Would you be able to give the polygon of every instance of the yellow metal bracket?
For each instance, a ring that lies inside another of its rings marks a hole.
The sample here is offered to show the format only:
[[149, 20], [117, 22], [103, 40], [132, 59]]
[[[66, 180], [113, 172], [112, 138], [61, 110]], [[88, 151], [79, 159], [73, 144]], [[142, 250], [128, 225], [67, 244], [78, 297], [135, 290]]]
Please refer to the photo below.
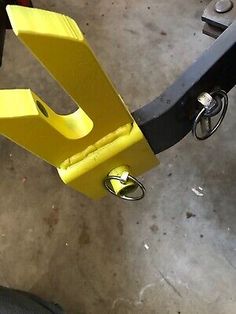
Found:
[[123, 166], [127, 167], [134, 176], [139, 175], [157, 165], [158, 161], [140, 130], [127, 109], [123, 101], [102, 69], [75, 21], [63, 15], [42, 10], [17, 6], [7, 6], [7, 12], [14, 31], [17, 36], [78, 105], [78, 111], [68, 115], [58, 115], [41, 99], [30, 90], [0, 90], [0, 133], [43, 159], [56, 167], [62, 180], [67, 184], [92, 198], [97, 199], [105, 195], [106, 191], [103, 184], [104, 179], [113, 169]]

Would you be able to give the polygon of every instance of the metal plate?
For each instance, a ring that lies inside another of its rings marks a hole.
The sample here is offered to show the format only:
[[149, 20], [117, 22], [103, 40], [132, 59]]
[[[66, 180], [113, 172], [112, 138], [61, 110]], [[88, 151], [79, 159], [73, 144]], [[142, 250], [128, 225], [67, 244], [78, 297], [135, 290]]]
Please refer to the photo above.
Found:
[[202, 18], [203, 21], [210, 25], [215, 26], [223, 30], [224, 30], [231, 25], [236, 18], [236, 6], [235, 2], [233, 8], [229, 11], [225, 13], [220, 13], [216, 12], [215, 8], [216, 0], [212, 1], [210, 3], [204, 11]]

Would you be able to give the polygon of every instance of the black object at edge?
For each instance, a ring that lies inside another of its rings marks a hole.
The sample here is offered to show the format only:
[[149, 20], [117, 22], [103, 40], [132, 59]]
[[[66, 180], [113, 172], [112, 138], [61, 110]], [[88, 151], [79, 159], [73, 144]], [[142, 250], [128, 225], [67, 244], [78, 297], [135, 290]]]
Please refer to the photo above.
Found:
[[163, 93], [152, 102], [137, 110], [132, 113], [135, 120], [139, 126], [150, 145], [154, 153], [156, 154], [169, 148], [178, 142], [188, 134], [191, 130], [193, 125], [193, 121], [196, 116], [198, 108], [197, 97], [203, 92], [211, 92], [217, 87], [227, 92], [235, 86], [236, 82], [236, 62], [235, 58], [236, 54], [236, 21], [231, 26], [220, 35], [209, 49], [208, 49]]

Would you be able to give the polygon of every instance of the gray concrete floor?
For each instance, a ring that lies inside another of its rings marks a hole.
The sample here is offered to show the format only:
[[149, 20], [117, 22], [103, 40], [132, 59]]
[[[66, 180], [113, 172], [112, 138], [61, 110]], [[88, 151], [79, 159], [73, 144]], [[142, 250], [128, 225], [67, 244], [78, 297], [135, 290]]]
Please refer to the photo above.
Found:
[[[142, 177], [148, 192], [147, 197], [139, 203], [124, 203], [110, 196], [99, 202], [92, 201], [62, 184], [53, 168], [4, 138], [0, 138], [0, 284], [29, 291], [61, 304], [68, 313], [95, 314], [117, 313], [168, 314], [198, 314], [236, 314], [236, 214], [235, 209], [236, 195], [235, 130], [236, 113], [231, 106], [223, 126], [217, 134], [204, 143], [196, 143], [190, 135], [179, 144], [160, 155], [161, 165]], [[132, 110], [141, 106], [156, 96], [166, 87], [214, 41], [201, 34], [202, 24], [200, 20], [201, 12], [209, 1], [185, 0], [114, 0], [78, 1], [74, 0], [56, 1], [34, 0], [35, 6], [64, 13], [73, 17], [79, 24], [106, 70]], [[13, 35], [10, 31], [7, 36], [3, 66], [0, 72], [0, 88], [30, 87], [55, 109], [61, 112], [69, 112], [74, 105]], [[203, 196], [198, 196], [191, 190], [200, 186]], [[230, 104], [235, 104], [236, 91], [230, 93]], [[186, 212], [194, 213], [195, 217], [187, 219]]]

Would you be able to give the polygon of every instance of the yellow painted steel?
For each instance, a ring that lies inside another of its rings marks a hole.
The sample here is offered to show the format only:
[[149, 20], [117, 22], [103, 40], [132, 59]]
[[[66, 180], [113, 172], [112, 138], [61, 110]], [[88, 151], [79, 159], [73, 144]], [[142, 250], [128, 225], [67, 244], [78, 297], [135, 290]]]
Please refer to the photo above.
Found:
[[[116, 194], [116, 195], [125, 194], [125, 195], [128, 194], [137, 189], [137, 185], [131, 180], [127, 180], [127, 182], [123, 183], [121, 181], [112, 179], [111, 178], [110, 182], [113, 189]], [[127, 174], [127, 176], [130, 172], [130, 169], [126, 166], [121, 166], [119, 167], [114, 169], [108, 174], [111, 176], [115, 176], [122, 177], [122, 175]]]
[[128, 166], [132, 175], [139, 175], [158, 164], [157, 160], [140, 130], [129, 113], [123, 101], [100, 66], [78, 26], [71, 18], [53, 12], [17, 6], [8, 6], [7, 10], [14, 32], [62, 87], [73, 99], [78, 105], [78, 111], [68, 115], [58, 115], [41, 99], [30, 90], [0, 90], [0, 133], [4, 135], [23, 147], [42, 158], [57, 168], [60, 176], [64, 182], [92, 198], [99, 198], [105, 195], [106, 191], [103, 185], [103, 181], [107, 174], [117, 167]]

